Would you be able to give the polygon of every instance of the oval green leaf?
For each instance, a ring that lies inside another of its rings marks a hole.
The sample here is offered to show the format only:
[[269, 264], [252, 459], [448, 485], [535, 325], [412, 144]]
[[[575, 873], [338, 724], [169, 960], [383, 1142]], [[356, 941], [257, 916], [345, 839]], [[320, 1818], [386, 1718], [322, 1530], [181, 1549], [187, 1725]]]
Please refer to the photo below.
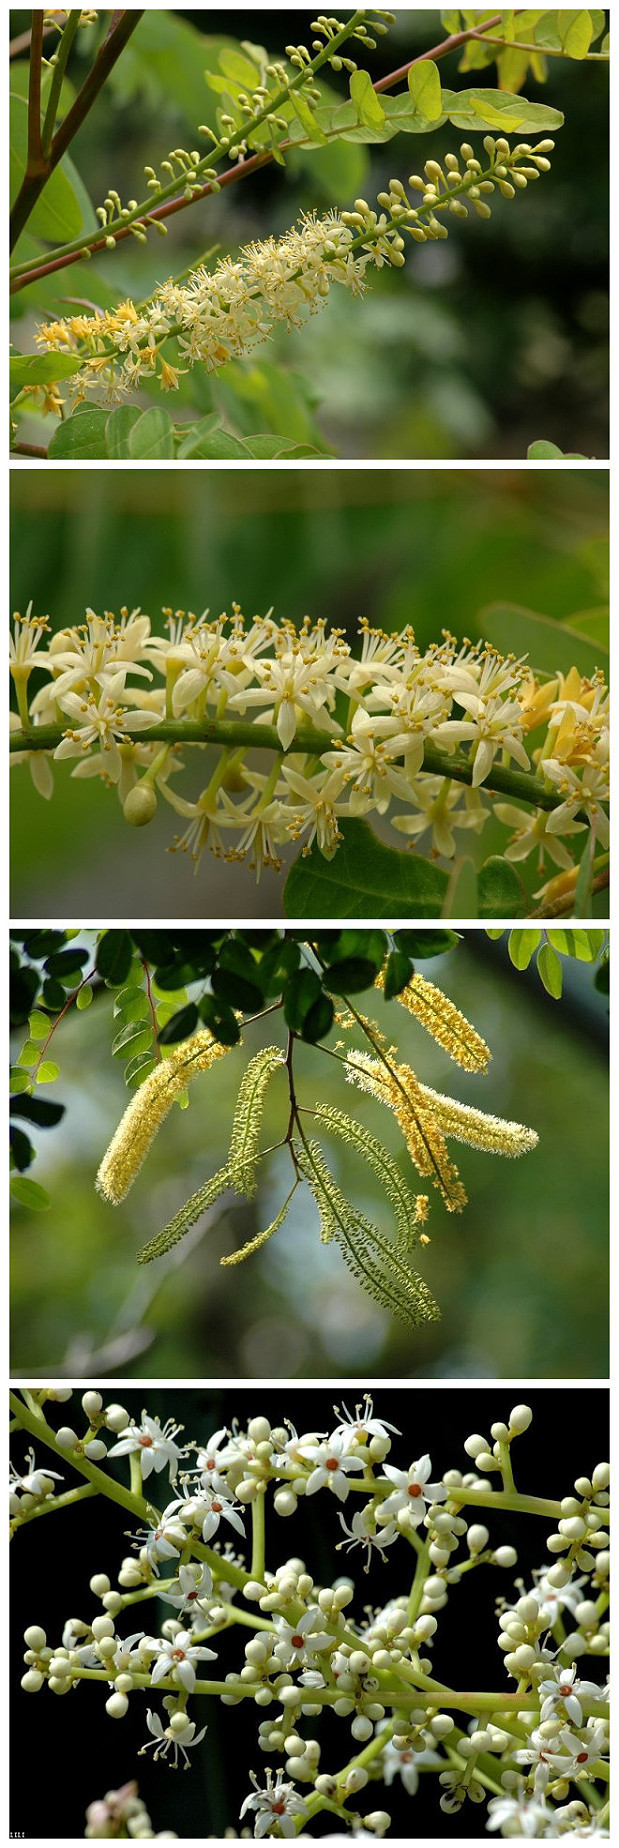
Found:
[[447, 892], [448, 876], [423, 857], [395, 850], [379, 841], [367, 823], [356, 818], [341, 822], [342, 843], [333, 859], [328, 862], [314, 845], [307, 857], [300, 855], [291, 867], [284, 889], [285, 914], [291, 917], [385, 918], [440, 917]]

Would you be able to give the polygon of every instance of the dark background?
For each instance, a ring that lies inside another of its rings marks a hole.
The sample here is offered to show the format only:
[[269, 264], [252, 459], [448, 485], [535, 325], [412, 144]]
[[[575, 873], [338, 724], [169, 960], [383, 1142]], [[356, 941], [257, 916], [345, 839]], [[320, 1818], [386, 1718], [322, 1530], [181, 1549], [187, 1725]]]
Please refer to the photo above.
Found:
[[[94, 1572], [107, 1571], [112, 1581], [128, 1548], [125, 1513], [111, 1504], [90, 1501], [24, 1527], [13, 1544], [12, 1606], [14, 1615], [12, 1828], [28, 1837], [73, 1838], [82, 1835], [85, 1808], [91, 1800], [136, 1775], [156, 1831], [173, 1828], [183, 1837], [221, 1836], [236, 1820], [253, 1768], [262, 1784], [266, 1766], [277, 1762], [254, 1745], [262, 1710], [249, 1705], [225, 1709], [218, 1700], [192, 1704], [192, 1716], [209, 1725], [188, 1774], [174, 1777], [150, 1755], [135, 1759], [145, 1736], [145, 1699], [133, 1693], [127, 1718], [113, 1723], [105, 1713], [105, 1684], [87, 1685], [59, 1699], [44, 1689], [35, 1697], [20, 1691], [22, 1630], [39, 1621], [55, 1643], [69, 1614], [90, 1618], [101, 1608], [88, 1589]], [[518, 1385], [491, 1389], [381, 1388], [375, 1392], [375, 1413], [401, 1428], [388, 1461], [403, 1467], [429, 1449], [435, 1480], [448, 1468], [472, 1468], [462, 1446], [471, 1431], [487, 1432], [496, 1419], [508, 1420], [511, 1407], [523, 1399], [534, 1408], [534, 1424], [514, 1445], [514, 1475], [521, 1490], [560, 1499], [606, 1455], [607, 1390], [576, 1387], [550, 1390]], [[519, 1561], [513, 1572], [483, 1568], [452, 1591], [433, 1653], [436, 1675], [455, 1686], [504, 1687], [505, 1673], [496, 1643], [495, 1599], [513, 1597], [515, 1580], [550, 1560], [544, 1542], [553, 1525], [536, 1517], [484, 1514], [493, 1545], [515, 1543]], [[104, 1390], [104, 1403], [118, 1397], [136, 1419], [145, 1403], [150, 1414], [184, 1421], [187, 1436], [203, 1442], [217, 1426], [261, 1414], [278, 1424], [287, 1415], [300, 1429], [334, 1429], [333, 1392], [274, 1386], [208, 1389], [145, 1387], [127, 1392], [121, 1382]], [[361, 1813], [384, 1806], [392, 1816], [391, 1835], [422, 1839], [470, 1838], [476, 1827], [484, 1841], [483, 1811], [465, 1807], [456, 1817], [442, 1814], [436, 1773], [421, 1777], [418, 1795], [410, 1799], [397, 1778], [389, 1790], [372, 1782], [358, 1798]], [[267, 1558], [277, 1563], [300, 1551], [316, 1578], [331, 1582], [334, 1572], [331, 1547], [340, 1536], [336, 1498], [322, 1494], [285, 1522], [267, 1516]], [[383, 1568], [374, 1562], [367, 1580], [354, 1555], [339, 1554], [335, 1575], [351, 1573], [359, 1588], [354, 1614], [407, 1589], [408, 1561], [396, 1541]], [[323, 1740], [322, 1771], [347, 1761], [350, 1724], [333, 1719], [316, 1733]], [[78, 1396], [66, 1406], [47, 1408], [51, 1425], [82, 1420]], [[226, 1669], [238, 1661], [238, 1640], [228, 1638], [216, 1648]], [[160, 1507], [168, 1500], [167, 1476], [153, 1477], [153, 1497]], [[362, 1397], [363, 1383], [341, 1388], [349, 1409]], [[312, 1827], [312, 1833], [333, 1833], [337, 1820], [324, 1815]], [[24, 1776], [24, 1759], [32, 1759], [32, 1728], [36, 1739], [36, 1776]], [[14, 1439], [16, 1467], [20, 1467], [29, 1439]], [[134, 1628], [134, 1613], [127, 1611], [118, 1622], [122, 1635]], [[112, 1466], [123, 1482], [129, 1480], [125, 1461]], [[155, 1609], [149, 1601], [143, 1627], [155, 1624]], [[597, 1680], [595, 1662], [587, 1658], [585, 1676]], [[305, 1736], [312, 1736], [313, 1722], [304, 1722]], [[141, 1627], [141, 1608], [136, 1607], [135, 1628]], [[343, 1510], [350, 1519], [352, 1496]]]
[[[543, 437], [588, 456], [607, 457], [608, 72], [605, 65], [548, 57], [546, 83], [527, 78], [523, 94], [564, 111], [549, 175], [509, 203], [497, 198], [491, 222], [451, 220], [449, 240], [409, 249], [404, 270], [371, 272], [368, 295], [356, 304], [336, 288], [326, 311], [293, 336], [280, 332], [238, 371], [242, 400], [225, 395], [237, 368], [228, 368], [215, 385], [189, 378], [169, 408], [182, 419], [196, 401], [204, 414], [214, 402], [228, 410], [239, 434], [266, 427], [257, 402], [264, 389], [276, 418], [278, 393], [268, 368], [284, 366], [288, 379], [284, 422], [269, 425], [302, 442], [315, 440], [345, 457], [525, 457], [529, 443]], [[268, 168], [170, 220], [167, 242], [154, 235], [147, 247], [127, 241], [112, 258], [98, 257], [17, 296], [16, 344], [30, 351], [39, 305], [63, 314], [65, 295], [92, 296], [95, 278], [141, 300], [155, 283], [202, 256], [207, 245], [222, 254], [256, 238], [282, 234], [303, 210], [350, 206], [360, 192], [371, 204], [393, 174], [404, 180], [426, 160], [458, 149], [463, 135], [449, 124], [433, 136], [400, 136], [381, 149], [348, 144], [289, 159], [285, 170]], [[288, 39], [312, 43], [310, 12], [197, 9], [187, 12], [149, 8], [97, 106], [77, 136], [71, 152], [96, 206], [113, 184], [124, 198], [143, 196], [143, 165], [164, 158], [172, 146], [194, 147], [197, 122], [212, 119], [213, 98], [200, 71], [201, 37], [253, 40], [277, 56]], [[366, 61], [374, 81], [447, 36], [437, 9], [405, 9]], [[496, 66], [460, 74], [458, 51], [439, 61], [442, 81], [450, 89], [494, 86]], [[81, 81], [90, 35], [80, 34], [68, 68], [75, 84]], [[30, 420], [35, 440], [48, 441], [52, 421]], [[347, 96], [347, 80], [329, 73], [330, 93]], [[14, 13], [15, 32], [29, 22], [25, 12]]]

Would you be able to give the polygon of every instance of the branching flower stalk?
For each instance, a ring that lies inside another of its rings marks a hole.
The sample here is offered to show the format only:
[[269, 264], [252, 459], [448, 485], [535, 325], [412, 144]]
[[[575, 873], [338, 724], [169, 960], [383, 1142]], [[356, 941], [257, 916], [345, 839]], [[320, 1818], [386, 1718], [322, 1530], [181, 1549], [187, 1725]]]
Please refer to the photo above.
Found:
[[[296, 842], [331, 859], [340, 845], [342, 819], [390, 813], [394, 829], [414, 847], [425, 842], [432, 855], [453, 861], [459, 832], [481, 833], [491, 815], [508, 830], [504, 857], [518, 863], [532, 856], [542, 883], [536, 897], [554, 902], [556, 878], [548, 875], [548, 860], [559, 870], [559, 883], [576, 880], [571, 837], [588, 833], [592, 855], [609, 847], [609, 702], [602, 670], [587, 679], [574, 668], [547, 678], [483, 642], [458, 644], [449, 633], [422, 653], [410, 628], [392, 636], [360, 620], [360, 653], [323, 621], [275, 622], [271, 613], [246, 621], [238, 604], [218, 618], [166, 609], [167, 636], [152, 634], [150, 618], [139, 609], [100, 616], [88, 609], [84, 625], [50, 634], [47, 618], [17, 615], [9, 656], [18, 709], [11, 717], [13, 761], [28, 761], [36, 788], [48, 798], [53, 790], [53, 760], [77, 759], [73, 776], [98, 777], [117, 790], [127, 822], [148, 825], [163, 797], [189, 825], [173, 846], [189, 853], [197, 866], [205, 846], [224, 858], [280, 868], [280, 848]], [[188, 747], [220, 747], [214, 766], [200, 793], [192, 800], [173, 787]], [[251, 747], [274, 753], [271, 775], [252, 767]], [[30, 675], [40, 668], [46, 679], [31, 697]]]
[[[317, 1204], [322, 1242], [335, 1241], [355, 1279], [389, 1312], [414, 1325], [441, 1317], [432, 1292], [410, 1262], [415, 1245], [428, 1245], [429, 1195], [412, 1193], [396, 1159], [361, 1121], [329, 1105], [300, 1103], [294, 1062], [299, 1035], [289, 1030], [286, 1054], [276, 1045], [266, 1045], [250, 1059], [239, 1085], [227, 1160], [140, 1251], [138, 1260], [149, 1263], [174, 1247], [196, 1221], [231, 1190], [251, 1199], [258, 1189], [258, 1163], [277, 1150], [287, 1150], [293, 1168], [292, 1184], [272, 1223], [220, 1262], [234, 1265], [259, 1250], [283, 1224], [299, 1183], [304, 1179]], [[346, 1078], [388, 1107], [400, 1129], [414, 1170], [437, 1189], [448, 1212], [462, 1212], [468, 1197], [447, 1147], [447, 1139], [463, 1142], [479, 1150], [514, 1157], [534, 1150], [538, 1140], [535, 1130], [476, 1110], [421, 1084], [412, 1068], [350, 1001], [336, 1015], [337, 1031], [360, 1032], [370, 1052], [351, 1049], [336, 1053]], [[165, 1114], [191, 1074], [208, 1068], [227, 1051], [206, 1032], [184, 1042], [147, 1076], [134, 1094], [99, 1168], [97, 1187], [112, 1205], [122, 1200], [133, 1184]], [[420, 974], [414, 974], [398, 998], [454, 1061], [469, 1071], [484, 1072], [491, 1056], [486, 1043], [444, 993]], [[373, 1224], [341, 1190], [313, 1130], [344, 1141], [372, 1170], [395, 1219], [395, 1229]], [[274, 1148], [259, 1148], [267, 1090], [279, 1069], [287, 1076], [288, 1113], [286, 1130]]]
[[[103, 390], [109, 403], [138, 388], [142, 379], [157, 377], [164, 390], [177, 388], [180, 373], [198, 362], [211, 372], [233, 358], [246, 358], [280, 320], [290, 330], [326, 304], [332, 284], [339, 283], [355, 294], [363, 293], [368, 264], [402, 266], [406, 232], [417, 243], [447, 236], [446, 215], [466, 217], [469, 204], [479, 216], [490, 217], [488, 198], [497, 188], [506, 199], [548, 169], [552, 140], [510, 148], [508, 140], [484, 137], [487, 164], [483, 167], [468, 142], [461, 145], [462, 172], [457, 155], [447, 154], [444, 169], [433, 159], [426, 162], [425, 177], [413, 174], [408, 184], [423, 195], [420, 206], [411, 205], [400, 180], [390, 180], [389, 191], [379, 195], [379, 215], [360, 198], [352, 212], [332, 213], [320, 220], [312, 214], [303, 216], [300, 227], [278, 241], [271, 238], [244, 248], [238, 259], [223, 258], [212, 273], [203, 267], [191, 272], [185, 285], [169, 280], [155, 290], [150, 302], [139, 310], [131, 300], [92, 316], [82, 314], [42, 325], [36, 341], [46, 351], [77, 355], [82, 363], [69, 386], [79, 401], [91, 390]], [[178, 341], [178, 363], [164, 359], [162, 349], [171, 337]]]
[[[239, 1818], [253, 1817], [255, 1837], [311, 1835], [313, 1819], [326, 1810], [346, 1826], [382, 1836], [391, 1824], [388, 1809], [370, 1807], [360, 1816], [358, 1796], [398, 1780], [413, 1801], [420, 1775], [436, 1775], [440, 1807], [448, 1813], [487, 1803], [486, 1828], [503, 1834], [608, 1836], [608, 1699], [602, 1676], [609, 1648], [609, 1467], [601, 1461], [561, 1499], [531, 1496], [514, 1487], [513, 1448], [531, 1425], [531, 1409], [520, 1403], [490, 1433], [466, 1438], [464, 1468], [449, 1468], [434, 1482], [429, 1453], [398, 1467], [388, 1460], [399, 1431], [376, 1415], [371, 1400], [336, 1413], [335, 1429], [298, 1433], [288, 1418], [275, 1428], [263, 1415], [219, 1429], [204, 1444], [186, 1439], [174, 1418], [162, 1425], [146, 1413], [135, 1423], [126, 1409], [90, 1389], [77, 1406], [71, 1389], [24, 1388], [11, 1394], [12, 1429], [43, 1447], [43, 1462], [32, 1453], [13, 1467], [10, 1495], [11, 1531], [69, 1508], [86, 1491], [112, 1498], [131, 1521], [132, 1546], [114, 1584], [97, 1559], [89, 1587], [99, 1608], [94, 1616], [67, 1619], [60, 1641], [50, 1643], [39, 1620], [27, 1626], [23, 1692], [62, 1695], [84, 1683], [102, 1684], [108, 1717], [120, 1722], [142, 1690], [152, 1695], [141, 1751], [154, 1750], [155, 1760], [186, 1766], [206, 1734], [205, 1702], [219, 1698], [227, 1707], [250, 1701], [257, 1708], [257, 1750], [276, 1761], [263, 1780], [251, 1767]], [[434, 1638], [445, 1634], [452, 1591], [479, 1571], [512, 1574], [498, 1607], [498, 1648], [509, 1680], [489, 1689], [462, 1688], [432, 1675]], [[270, 1566], [278, 1518], [290, 1518], [315, 1494], [322, 1494], [326, 1528], [337, 1511], [335, 1554], [361, 1552], [366, 1572], [381, 1573], [388, 1547], [402, 1553], [402, 1592], [371, 1607], [334, 1560], [334, 1584], [315, 1579], [310, 1562], [291, 1557]], [[505, 1509], [543, 1521], [550, 1560], [514, 1583], [516, 1547], [493, 1542], [492, 1515]], [[319, 1720], [326, 1707], [351, 1732], [336, 1764], [323, 1762]], [[218, 1675], [216, 1639], [226, 1630], [239, 1636], [239, 1666]], [[136, 1462], [136, 1487], [124, 1488], [107, 1467], [108, 1458]], [[109, 1834], [109, 1816], [92, 1804], [87, 1835]], [[74, 1425], [51, 1422], [56, 1401], [74, 1401]], [[168, 1469], [170, 1489], [152, 1500], [151, 1480]], [[84, 1486], [66, 1490], [60, 1485], [67, 1466]], [[412, 1574], [403, 1556], [404, 1545], [415, 1553]], [[149, 1627], [136, 1628], [142, 1602]], [[488, 1511], [489, 1526], [475, 1518], [478, 1507]], [[342, 1511], [352, 1496], [357, 1512]]]

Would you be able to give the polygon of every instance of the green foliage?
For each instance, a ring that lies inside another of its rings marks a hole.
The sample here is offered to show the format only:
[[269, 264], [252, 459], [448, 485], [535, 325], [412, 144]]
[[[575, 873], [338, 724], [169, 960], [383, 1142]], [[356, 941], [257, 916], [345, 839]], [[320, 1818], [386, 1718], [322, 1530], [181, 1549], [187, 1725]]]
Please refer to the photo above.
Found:
[[[522, 90], [530, 72], [534, 82], [544, 81], [548, 53], [578, 63], [606, 53], [589, 49], [599, 40], [604, 15], [585, 11], [519, 15], [534, 38], [528, 51], [512, 41], [512, 13], [501, 14], [490, 45], [471, 39], [460, 57], [460, 71], [477, 71], [497, 60], [497, 87], [448, 87], [442, 80], [442, 46], [431, 61], [415, 49], [394, 94], [349, 54], [373, 49], [386, 24], [364, 9], [343, 24], [320, 15], [311, 51], [276, 60], [264, 47], [197, 32], [192, 24], [166, 9], [145, 9], [127, 32], [116, 14], [108, 38], [118, 38], [122, 56], [109, 69], [106, 80], [116, 101], [179, 120], [186, 147], [176, 148], [150, 175], [146, 197], [122, 207], [110, 174], [110, 192], [95, 214], [85, 186], [67, 153], [50, 169], [41, 192], [37, 164], [28, 167], [28, 70], [26, 62], [15, 63], [12, 105], [12, 196], [19, 199], [14, 291], [31, 290], [31, 304], [57, 310], [65, 292], [53, 269], [58, 257], [77, 266], [72, 300], [112, 305], [129, 292], [145, 301], [157, 259], [141, 248], [153, 235], [153, 207], [164, 231], [166, 211], [210, 203], [203, 189], [220, 192], [220, 175], [249, 153], [311, 181], [310, 206], [323, 196], [339, 205], [362, 189], [366, 168], [365, 149], [403, 135], [426, 136], [449, 124], [474, 139], [491, 131], [522, 136], [555, 131], [564, 122], [562, 109], [527, 99]], [[275, 364], [277, 406], [257, 414], [257, 368], [234, 361], [226, 366], [224, 382], [211, 388], [207, 379], [180, 380], [180, 401], [191, 410], [191, 423], [174, 421], [160, 404], [142, 410], [138, 419], [94, 418], [90, 407], [80, 428], [74, 411], [55, 428], [47, 453], [60, 459], [171, 459], [188, 455], [207, 460], [310, 456], [329, 452], [329, 443], [315, 425], [312, 388]], [[64, 77], [58, 102], [57, 122], [73, 100], [78, 130], [99, 94], [92, 68], [78, 94]], [[54, 76], [43, 66], [40, 96], [44, 113]], [[134, 233], [144, 282], [134, 285], [135, 244], [126, 232]], [[62, 370], [37, 377], [41, 385], [62, 379]], [[463, 31], [476, 33], [480, 19], [470, 13]], [[16, 415], [32, 409], [30, 399], [21, 400]], [[16, 313], [24, 309], [18, 292]]]
[[[526, 971], [535, 956], [537, 972], [544, 988], [553, 999], [560, 999], [563, 992], [563, 968], [561, 957], [597, 965], [594, 980], [597, 987], [603, 992], [608, 992], [608, 933], [604, 930], [548, 928], [510, 930], [507, 945], [510, 962], [518, 971]], [[499, 939], [504, 933], [499, 929], [490, 929], [486, 934], [493, 939]]]
[[342, 843], [332, 861], [326, 861], [314, 844], [307, 856], [300, 855], [288, 875], [284, 890], [284, 905], [288, 916], [395, 917], [440, 917], [448, 883], [448, 875], [418, 855], [397, 852], [379, 841], [368, 824], [362, 820], [348, 819], [341, 823]]
[[547, 460], [570, 459], [587, 460], [576, 452], [564, 452], [554, 443], [545, 439], [539, 439], [530, 445], [527, 452], [527, 459], [532, 460]]

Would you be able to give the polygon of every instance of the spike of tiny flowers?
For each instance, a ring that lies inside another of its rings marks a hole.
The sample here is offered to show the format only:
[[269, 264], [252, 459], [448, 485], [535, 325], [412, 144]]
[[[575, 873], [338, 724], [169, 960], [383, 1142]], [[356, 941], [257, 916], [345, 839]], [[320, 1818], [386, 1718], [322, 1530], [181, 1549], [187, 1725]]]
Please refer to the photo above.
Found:
[[483, 1112], [437, 1092], [430, 1087], [420, 1084], [420, 1090], [434, 1114], [443, 1134], [475, 1148], [514, 1158], [537, 1148], [539, 1139], [536, 1131], [518, 1122], [507, 1120]]
[[174, 1102], [181, 1097], [191, 1079], [209, 1068], [230, 1049], [213, 1038], [208, 1029], [203, 1029], [173, 1050], [147, 1077], [135, 1093], [124, 1114], [101, 1163], [97, 1177], [97, 1188], [111, 1203], [116, 1204], [123, 1200], [137, 1176], [156, 1134]]
[[296, 1179], [276, 1216], [267, 1228], [250, 1239], [240, 1248], [229, 1254], [221, 1256], [220, 1265], [227, 1267], [235, 1266], [261, 1249], [280, 1228], [286, 1219], [292, 1198], [298, 1184]]
[[203, 1184], [159, 1233], [152, 1238], [138, 1251], [137, 1258], [139, 1263], [148, 1263], [164, 1255], [177, 1244], [191, 1227], [232, 1185], [229, 1169], [225, 1166]]
[[419, 1174], [430, 1179], [439, 1190], [448, 1211], [460, 1212], [467, 1203], [467, 1196], [456, 1167], [450, 1158], [432, 1106], [422, 1097], [422, 1087], [411, 1067], [394, 1059], [376, 1060], [364, 1053], [353, 1051], [347, 1056], [346, 1077], [361, 1089], [367, 1090], [393, 1112], [403, 1134], [411, 1159]]
[[284, 1053], [276, 1045], [263, 1048], [249, 1061], [240, 1083], [233, 1122], [228, 1159], [228, 1167], [232, 1185], [237, 1192], [251, 1199], [257, 1190], [257, 1154], [267, 1089], [271, 1078], [277, 1069], [285, 1064]]
[[405, 1259], [400, 1250], [347, 1201], [337, 1186], [318, 1143], [312, 1141], [295, 1150], [296, 1160], [316, 1200], [323, 1227], [323, 1238], [336, 1239], [348, 1267], [361, 1285], [384, 1308], [415, 1327], [427, 1320], [440, 1320], [440, 1310], [431, 1292]]
[[414, 1227], [418, 1222], [417, 1207], [394, 1158], [364, 1125], [331, 1106], [319, 1104], [316, 1109], [316, 1121], [335, 1134], [365, 1158], [377, 1177], [386, 1196], [394, 1208], [399, 1243], [409, 1246], [414, 1242]]
[[[420, 973], [416, 973], [396, 997], [399, 1003], [412, 1013], [455, 1062], [470, 1072], [485, 1071], [492, 1056], [489, 1048], [482, 1037], [445, 993]], [[384, 988], [384, 973], [380, 971], [374, 985], [380, 989]]]

